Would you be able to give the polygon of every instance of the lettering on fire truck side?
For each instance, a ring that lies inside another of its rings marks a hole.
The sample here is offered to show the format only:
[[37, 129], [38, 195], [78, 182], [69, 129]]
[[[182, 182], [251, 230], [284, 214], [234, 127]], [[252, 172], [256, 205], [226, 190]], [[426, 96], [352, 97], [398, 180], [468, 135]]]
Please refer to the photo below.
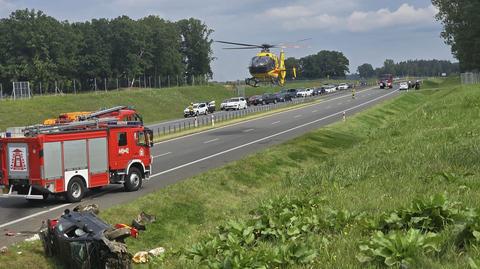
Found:
[[129, 148], [120, 148], [118, 152], [118, 153], [122, 155], [125, 154], [129, 154]]

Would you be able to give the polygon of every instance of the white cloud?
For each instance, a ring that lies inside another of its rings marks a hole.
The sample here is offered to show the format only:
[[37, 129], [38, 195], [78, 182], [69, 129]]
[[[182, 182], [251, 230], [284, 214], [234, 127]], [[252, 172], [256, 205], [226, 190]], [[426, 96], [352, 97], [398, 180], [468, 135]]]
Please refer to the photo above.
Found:
[[416, 8], [408, 4], [403, 4], [395, 11], [391, 11], [387, 9], [383, 9], [373, 12], [363, 12], [355, 11], [349, 16], [346, 22], [347, 29], [354, 32], [362, 32], [374, 29], [405, 25], [422, 25], [435, 23], [434, 18], [438, 11], [433, 5], [425, 8]]
[[[268, 10], [264, 13], [264, 16], [283, 20], [282, 26], [288, 30], [297, 30], [316, 29], [336, 31], [365, 32], [377, 29], [399, 26], [421, 25], [431, 25], [435, 23], [434, 15], [439, 11], [433, 5], [423, 8], [415, 8], [414, 6], [404, 3], [397, 10], [391, 11], [388, 9], [381, 9], [374, 11], [354, 11], [344, 16], [338, 15], [331, 15], [327, 13], [317, 13], [312, 10], [323, 10], [321, 9], [311, 9], [301, 6], [290, 6], [283, 8], [276, 8]], [[286, 16], [281, 10], [292, 10], [298, 12], [303, 15], [293, 16]]]

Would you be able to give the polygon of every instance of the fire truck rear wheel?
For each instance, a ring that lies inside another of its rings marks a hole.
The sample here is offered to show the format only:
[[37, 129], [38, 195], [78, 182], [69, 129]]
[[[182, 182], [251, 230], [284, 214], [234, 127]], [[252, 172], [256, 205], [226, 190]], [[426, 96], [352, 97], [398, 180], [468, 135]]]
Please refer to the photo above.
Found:
[[125, 189], [126, 191], [130, 192], [137, 191], [142, 185], [142, 175], [139, 169], [135, 167], [131, 167], [126, 179], [125, 180], [125, 185], [124, 183]]
[[70, 181], [68, 185], [67, 192], [65, 193], [65, 197], [67, 201], [71, 203], [80, 202], [84, 196], [85, 194], [85, 187], [83, 182], [81, 178], [77, 177], [73, 177]]

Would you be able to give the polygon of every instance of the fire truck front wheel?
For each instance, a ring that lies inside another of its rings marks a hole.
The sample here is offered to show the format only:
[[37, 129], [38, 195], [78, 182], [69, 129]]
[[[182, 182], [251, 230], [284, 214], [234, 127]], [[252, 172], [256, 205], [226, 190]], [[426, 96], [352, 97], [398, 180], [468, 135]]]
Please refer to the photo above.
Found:
[[80, 202], [84, 196], [85, 194], [85, 187], [82, 179], [78, 177], [73, 177], [70, 181], [68, 185], [67, 192], [65, 193], [65, 197], [67, 201], [71, 203]]
[[135, 167], [131, 167], [128, 174], [124, 184], [125, 188], [126, 191], [129, 192], [137, 191], [142, 185], [142, 174], [139, 169]]

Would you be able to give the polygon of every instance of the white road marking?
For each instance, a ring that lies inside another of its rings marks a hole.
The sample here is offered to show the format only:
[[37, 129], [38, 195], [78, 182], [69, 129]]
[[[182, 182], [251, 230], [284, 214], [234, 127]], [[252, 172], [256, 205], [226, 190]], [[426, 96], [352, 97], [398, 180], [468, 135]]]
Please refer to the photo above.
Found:
[[217, 141], [221, 139], [218, 138], [217, 138], [203, 142], [205, 144], [211, 143]]
[[294, 116], [294, 118], [298, 118], [302, 116], [303, 115], [298, 115]]
[[318, 112], [318, 110], [313, 110], [312, 113], [314, 113]]
[[243, 131], [245, 133], [246, 133], [256, 130], [254, 129], [248, 129]]
[[168, 153], [161, 154], [153, 157], [154, 159], [157, 158], [162, 157], [173, 153], [171, 152], [166, 152]]
[[22, 221], [27, 220], [34, 217], [42, 215], [55, 210], [72, 205], [68, 203], [67, 204], [63, 204], [46, 210], [35, 213], [34, 214], [23, 217], [0, 225], [0, 229], [17, 223]]
[[342, 115], [345, 110], [345, 112], [353, 110], [393, 94], [399, 90], [394, 91], [389, 93], [368, 101], [344, 110], [344, 111], [340, 111], [310, 122], [302, 124], [292, 128], [270, 135], [247, 143], [225, 150], [196, 160], [164, 171], [155, 174], [150, 177], [151, 179], [155, 177], [175, 171], [188, 166], [208, 160], [221, 155], [252, 145], [293, 131], [316, 123], [335, 116]]
[[[342, 115], [343, 111], [337, 112], [317, 120], [309, 122], [275, 134], [241, 145], [206, 157], [163, 171], [153, 175], [149, 178], [151, 179], [170, 172], [175, 171], [188, 166], [213, 158], [222, 155], [263, 141], [304, 127], [321, 121], [338, 115]], [[42, 211], [11, 221], [6, 223], [0, 224], [0, 229], [9, 226], [47, 213], [64, 207], [70, 206], [71, 204], [68, 203]], [[345, 110], [345, 112], [352, 110], [390, 95], [398, 91], [399, 90], [394, 90], [394, 91], [358, 105]], [[174, 139], [171, 140], [163, 141], [156, 144], [156, 145], [174, 140]], [[189, 136], [197, 135], [201, 133], [197, 133]], [[344, 96], [338, 98], [348, 97], [348, 95]], [[106, 193], [104, 191], [98, 195]], [[260, 119], [259, 118], [251, 120], [251, 121]], [[363, 91], [371, 90], [372, 89], [367, 89]], [[207, 130], [202, 133], [206, 132], [212, 130]], [[289, 112], [287, 111], [283, 112], [280, 113]], [[302, 108], [298, 108], [297, 110]], [[263, 117], [265, 118], [269, 116]]]
[[281, 122], [282, 121], [276, 121], [271, 124], [274, 125], [275, 125]]

